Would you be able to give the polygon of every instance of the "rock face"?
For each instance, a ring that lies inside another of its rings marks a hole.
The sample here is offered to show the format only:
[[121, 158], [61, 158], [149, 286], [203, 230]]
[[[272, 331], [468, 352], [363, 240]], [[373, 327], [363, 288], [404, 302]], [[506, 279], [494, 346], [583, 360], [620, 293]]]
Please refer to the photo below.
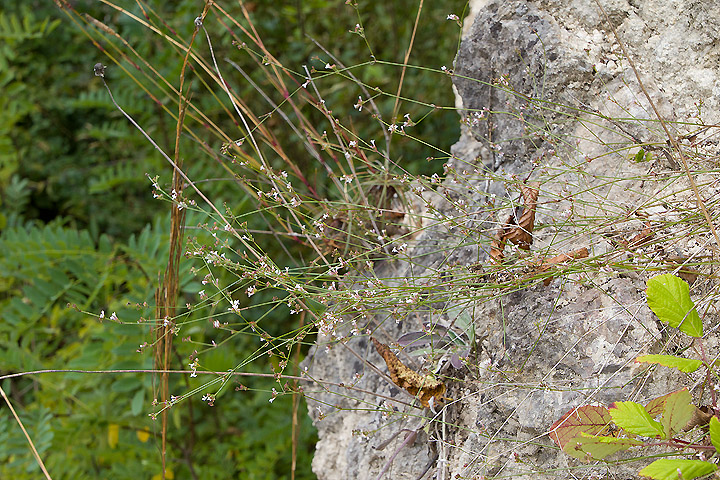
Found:
[[[310, 413], [320, 434], [313, 468], [319, 479], [373, 479], [386, 467], [385, 479], [435, 478], [633, 478], [648, 461], [624, 464], [585, 465], [561, 452], [548, 437], [549, 427], [573, 406], [622, 400], [644, 401], [694, 383], [670, 369], [650, 369], [633, 361], [637, 356], [689, 345], [687, 339], [658, 322], [645, 303], [645, 282], [652, 274], [672, 271], [678, 262], [715, 248], [681, 164], [612, 31], [609, 21], [626, 47], [656, 108], [686, 151], [688, 167], [700, 170], [717, 151], [717, 131], [698, 126], [720, 123], [720, 24], [711, 2], [601, 1], [608, 17], [591, 1], [503, 1], [474, 1], [475, 20], [462, 41], [454, 69], [454, 82], [464, 126], [444, 183], [433, 192], [413, 190], [425, 204], [420, 232], [398, 256], [377, 264], [374, 271], [345, 280], [348, 303], [338, 305], [331, 335], [321, 336], [305, 363], [315, 384], [306, 386]], [[432, 370], [448, 387], [446, 403], [422, 410], [409, 405], [414, 399], [382, 375], [388, 370], [365, 333], [391, 345], [408, 332], [420, 332], [424, 327], [457, 332], [456, 348], [436, 348], [421, 356], [397, 355], [412, 368]], [[505, 267], [498, 273], [488, 255], [496, 230], [523, 202], [519, 192], [528, 180], [540, 183], [532, 248], [527, 252], [505, 248]], [[588, 247], [590, 257], [564, 263], [548, 286], [536, 266], [541, 260]], [[711, 211], [719, 190], [712, 172], [694, 176]], [[459, 370], [451, 365], [451, 353], [465, 353], [463, 342], [474, 347]], [[696, 299], [710, 286], [700, 279], [690, 289]], [[716, 322], [712, 309], [704, 319], [706, 331]], [[409, 430], [418, 436], [403, 446]], [[706, 348], [717, 348], [716, 340], [706, 339]], [[693, 213], [697, 221], [677, 223]], [[695, 403], [703, 401], [695, 390]]]

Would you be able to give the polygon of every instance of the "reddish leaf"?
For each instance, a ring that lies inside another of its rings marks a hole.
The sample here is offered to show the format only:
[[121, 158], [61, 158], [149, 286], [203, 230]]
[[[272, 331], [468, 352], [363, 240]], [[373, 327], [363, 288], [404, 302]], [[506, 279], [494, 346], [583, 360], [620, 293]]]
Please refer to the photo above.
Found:
[[662, 414], [664, 410], [667, 399], [670, 394], [667, 394], [662, 396], [655, 398], [651, 400], [646, 404], [645, 408], [649, 415], [656, 417]]
[[628, 248], [635, 248], [640, 246], [650, 241], [654, 237], [654, 233], [651, 226], [650, 222], [645, 222], [645, 228], [628, 242]]
[[550, 437], [560, 448], [564, 450], [569, 441], [581, 436], [581, 432], [590, 435], [596, 435], [604, 431], [612, 421], [610, 414], [607, 408], [603, 406], [585, 405], [568, 411], [565, 415], [551, 426], [550, 431]]

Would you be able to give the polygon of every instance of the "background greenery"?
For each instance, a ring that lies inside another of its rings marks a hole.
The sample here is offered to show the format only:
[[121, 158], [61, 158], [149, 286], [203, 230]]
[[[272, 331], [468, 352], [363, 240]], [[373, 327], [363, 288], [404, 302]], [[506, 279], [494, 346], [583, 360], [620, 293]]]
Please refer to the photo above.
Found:
[[[132, 63], [111, 49], [94, 45], [90, 27], [48, 1], [3, 2], [0, 6], [0, 191], [0, 345], [2, 374], [61, 368], [100, 370], [153, 368], [150, 350], [137, 347], [150, 341], [155, 288], [167, 262], [170, 203], [154, 200], [148, 176], [159, 176], [159, 187], [168, 188], [172, 171], [158, 153], [113, 106], [101, 82], [91, 72], [97, 61], [109, 65], [107, 77], [117, 101], [168, 153], [174, 148], [175, 122], [162, 107], [174, 108], [161, 88], [140, 89]], [[150, 418], [154, 377], [149, 374], [83, 374], [54, 373], [7, 379], [1, 382], [54, 478], [151, 478], [161, 472], [157, 422]], [[200, 400], [204, 383], [196, 378], [176, 376], [170, 392], [202, 390], [170, 410], [169, 465], [176, 478], [290, 478], [292, 398], [283, 394], [270, 404], [271, 379], [247, 378], [212, 409]], [[310, 36], [348, 66], [360, 65], [363, 81], [395, 94], [403, 59], [414, 25], [416, 2], [358, 2], [358, 12], [341, 1], [245, 2], [265, 47], [284, 65], [300, 73], [302, 64], [318, 66], [327, 58]], [[198, 294], [204, 288], [192, 268], [201, 266], [187, 259], [180, 267], [184, 327], [174, 342], [173, 367], [186, 370], [190, 355], [199, 350], [205, 370], [223, 371], [241, 364], [244, 372], [273, 372], [273, 360], [255, 358], [257, 338], [212, 327], [213, 315], [225, 313], [226, 305], [203, 303]], [[397, 113], [412, 113], [413, 120], [434, 112], [413, 130], [413, 138], [394, 138], [392, 161], [403, 171], [427, 175], [440, 172], [444, 154], [459, 135], [458, 115], [451, 108], [437, 111], [426, 105], [452, 106], [450, 79], [418, 69], [408, 69], [401, 96], [412, 98]], [[256, 213], [258, 208], [211, 153], [219, 151], [224, 141], [208, 133], [202, 141], [184, 135], [182, 143], [188, 174], [218, 206], [227, 205], [239, 216]], [[183, 56], [137, 21], [99, 1], [76, 1], [74, 12], [86, 13], [113, 28], [171, 84], [177, 85]], [[451, 67], [458, 41], [459, 25], [446, 19], [448, 13], [462, 14], [465, 1], [424, 2], [410, 63], [435, 69]], [[4, 407], [0, 423], [0, 478], [37, 478], [40, 473], [20, 429]], [[202, 1], [135, 3], [127, 0], [116, 4], [143, 19], [143, 8], [160, 27], [189, 39]], [[381, 138], [375, 121], [352, 109], [361, 90], [341, 77], [330, 78], [323, 83], [326, 103], [340, 106], [360, 138]], [[237, 49], [225, 27], [213, 16], [206, 19], [218, 60], [227, 57], [240, 64], [272, 99], [282, 101], [252, 57]], [[310, 157], [299, 140], [273, 116], [265, 124], [277, 130], [286, 153], [322, 194], [333, 196], [325, 169]], [[213, 98], [195, 81], [193, 102], [223, 130], [240, 136], [235, 121], [224, 114], [229, 102]], [[303, 406], [298, 417], [301, 421], [296, 478], [313, 478], [310, 467], [315, 437]], [[306, 245], [290, 242], [269, 245], [266, 252], [279, 265], [299, 265], [313, 258]], [[259, 92], [226, 64], [220, 67], [251, 110], [260, 114], [271, 110]], [[247, 318], [264, 318], [272, 336], [297, 328], [285, 309], [249, 310]], [[190, 214], [188, 231], [199, 244], [213, 242], [207, 231], [191, 227], [208, 219]], [[396, 100], [390, 95], [376, 97], [381, 114], [389, 119]], [[246, 218], [256, 230], [273, 230], [271, 220], [257, 214]], [[316, 110], [303, 112], [323, 131], [327, 120]], [[262, 305], [278, 292], [265, 291], [244, 302]], [[367, 39], [349, 32], [362, 20]], [[230, 284], [238, 277], [229, 271], [217, 282]], [[237, 17], [243, 21], [235, 2], [227, 2]], [[278, 169], [283, 161], [269, 158]]]

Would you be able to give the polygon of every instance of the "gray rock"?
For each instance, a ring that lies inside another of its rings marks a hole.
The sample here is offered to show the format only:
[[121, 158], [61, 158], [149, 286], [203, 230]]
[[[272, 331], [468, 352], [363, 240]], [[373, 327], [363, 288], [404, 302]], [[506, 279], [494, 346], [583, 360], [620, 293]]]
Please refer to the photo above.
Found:
[[[453, 75], [464, 125], [462, 137], [453, 148], [444, 183], [436, 192], [415, 192], [429, 206], [419, 213], [424, 227], [404, 253], [376, 264], [373, 273], [344, 279], [348, 302], [337, 304], [334, 334], [320, 337], [305, 363], [313, 383], [306, 387], [309, 409], [320, 436], [313, 467], [319, 479], [374, 479], [398, 451], [384, 478], [525, 478], [634, 478], [645, 463], [582, 464], [559, 451], [548, 437], [550, 426], [573, 406], [622, 400], [643, 401], [693, 384], [676, 372], [659, 368], [652, 371], [633, 361], [638, 355], [688, 343], [658, 322], [645, 303], [645, 282], [667, 256], [697, 254], [711, 235], [699, 229], [689, 238], [676, 223], [694, 199], [670, 149], [656, 149], [649, 164], [629, 161], [639, 141], [664, 146], [666, 137], [601, 12], [593, 1], [474, 1], [475, 20], [461, 44]], [[718, 123], [720, 25], [710, 2], [620, 1], [601, 2], [637, 66], [648, 92], [666, 121], [697, 121], [699, 101], [706, 124]], [[473, 349], [462, 370], [451, 367], [448, 353], [398, 357], [416, 370], [429, 369], [445, 380], [451, 400], [433, 411], [411, 407], [412, 397], [382, 376], [387, 369], [365, 333], [389, 344], [429, 323], [457, 330], [459, 317], [473, 319]], [[531, 259], [508, 253], [514, 264], [500, 279], [475, 273], [473, 265], [489, 266], [489, 245], [498, 225], [518, 203], [518, 185], [527, 177], [541, 182]], [[584, 247], [590, 250], [590, 260], [576, 260], [547, 286], [522, 264]], [[610, 231], [630, 239], [649, 222], [653, 226], [656, 242], [646, 249], [623, 249], [609, 239]], [[400, 449], [406, 429], [420, 432], [415, 442]], [[700, 147], [717, 154], [710, 132]], [[675, 123], [670, 126], [678, 136], [695, 128]], [[708, 174], [696, 178], [717, 188]], [[378, 448], [401, 431], [386, 447]]]

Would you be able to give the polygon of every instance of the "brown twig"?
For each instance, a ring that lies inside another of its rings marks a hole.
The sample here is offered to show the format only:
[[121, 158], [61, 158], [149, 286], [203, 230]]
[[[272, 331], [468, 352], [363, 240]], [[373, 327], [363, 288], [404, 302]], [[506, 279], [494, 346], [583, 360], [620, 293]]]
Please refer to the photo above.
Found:
[[[182, 237], [184, 229], [185, 209], [181, 209], [177, 204], [173, 203], [171, 213], [170, 245], [167, 265], [162, 280], [156, 292], [156, 319], [166, 319], [155, 328], [154, 356], [156, 369], [165, 371], [162, 375], [159, 390], [161, 403], [167, 404], [169, 397], [169, 377], [166, 371], [170, 366], [173, 332], [173, 325], [172, 320], [175, 316], [176, 303], [179, 290], [179, 265], [182, 252]], [[206, 15], [210, 4], [207, 0], [202, 14], [198, 18], [181, 67], [178, 106], [179, 111], [177, 119], [173, 169], [173, 189], [178, 199], [182, 197], [184, 176], [182, 169], [182, 160], [180, 156], [180, 137], [182, 132], [187, 103], [186, 98], [183, 94], [185, 79], [185, 73], [188, 63], [191, 50], [199, 30], [198, 24]], [[162, 476], [165, 480], [167, 452], [167, 442], [168, 414], [167, 410], [163, 409], [161, 418], [162, 422], [161, 439]]]

